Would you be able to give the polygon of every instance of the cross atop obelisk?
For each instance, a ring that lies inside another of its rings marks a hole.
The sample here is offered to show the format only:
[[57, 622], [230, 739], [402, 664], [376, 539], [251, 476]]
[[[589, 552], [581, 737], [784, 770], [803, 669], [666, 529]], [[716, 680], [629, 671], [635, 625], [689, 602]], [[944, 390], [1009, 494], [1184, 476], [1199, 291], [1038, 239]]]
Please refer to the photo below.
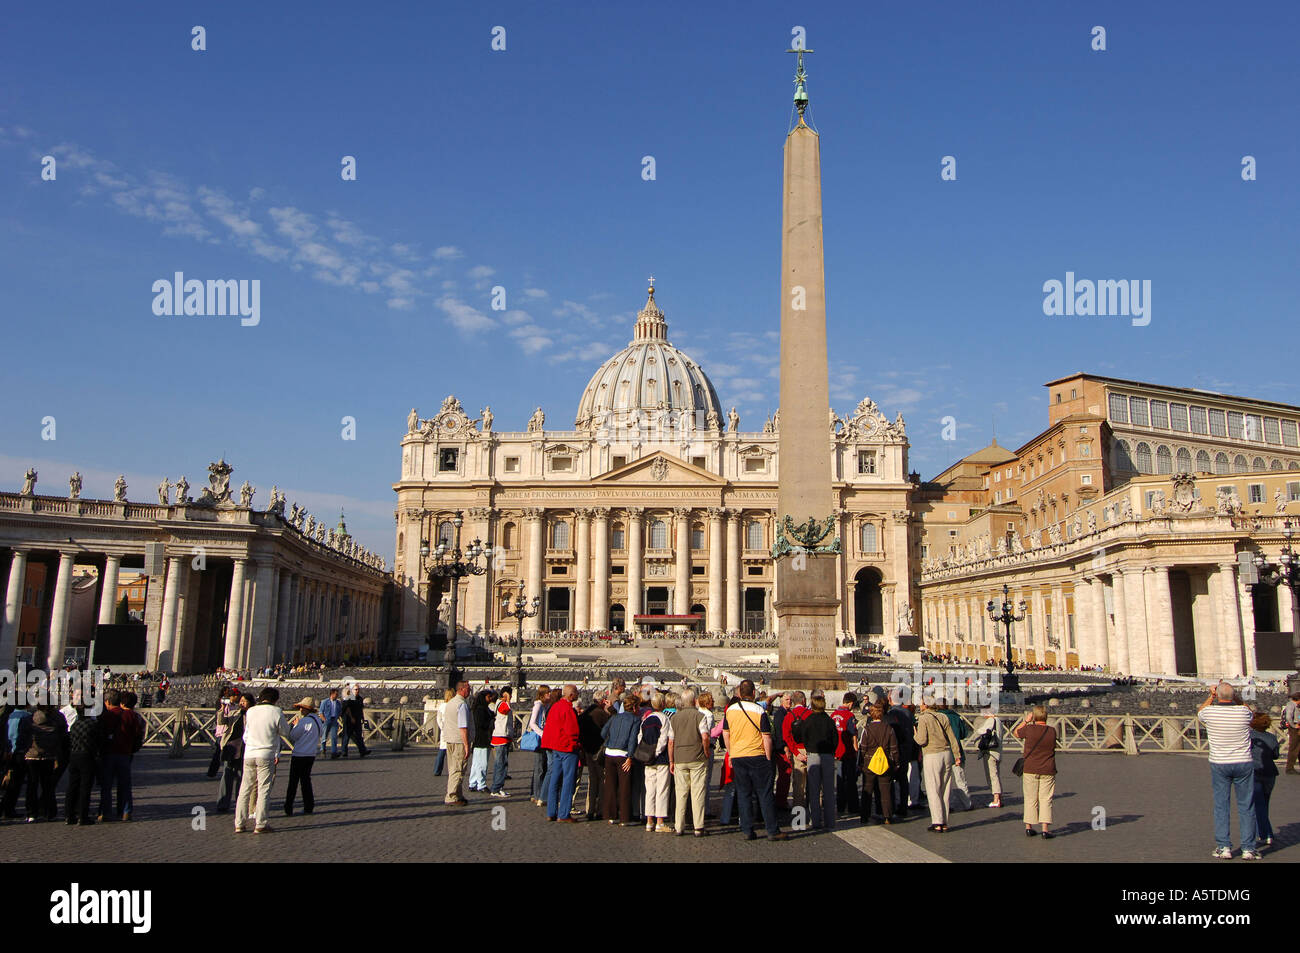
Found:
[[815, 51], [810, 49], [792, 48], [785, 52], [797, 53], [797, 68], [795, 80], [796, 90], [794, 96], [794, 103], [798, 111], [801, 123], [809, 101], [806, 89], [806, 75], [803, 63], [803, 54]]

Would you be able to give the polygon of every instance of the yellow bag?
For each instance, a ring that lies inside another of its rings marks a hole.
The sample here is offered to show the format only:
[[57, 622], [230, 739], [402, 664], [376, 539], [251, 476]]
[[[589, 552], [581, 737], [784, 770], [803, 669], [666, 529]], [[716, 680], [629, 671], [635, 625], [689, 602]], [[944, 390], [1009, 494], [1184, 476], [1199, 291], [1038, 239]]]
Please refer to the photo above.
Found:
[[879, 747], [870, 760], [867, 766], [872, 773], [882, 776], [889, 771], [889, 763], [884, 751], [883, 747]]

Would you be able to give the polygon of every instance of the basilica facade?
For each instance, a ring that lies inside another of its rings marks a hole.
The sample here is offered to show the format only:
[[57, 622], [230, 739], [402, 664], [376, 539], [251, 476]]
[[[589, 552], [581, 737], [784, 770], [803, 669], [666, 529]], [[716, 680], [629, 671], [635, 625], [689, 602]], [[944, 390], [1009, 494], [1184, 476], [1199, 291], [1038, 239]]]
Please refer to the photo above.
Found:
[[[476, 538], [487, 551], [482, 574], [463, 578], [457, 596], [457, 633], [512, 635], [518, 623], [503, 609], [503, 597], [519, 593], [542, 600], [539, 613], [524, 621], [524, 631], [605, 631], [641, 634], [686, 628], [709, 633], [776, 632], [774, 559], [780, 410], [757, 431], [742, 430], [736, 409], [724, 410], [704, 369], [668, 341], [668, 326], [651, 287], [628, 345], [598, 368], [580, 397], [572, 428], [554, 429], [539, 406], [521, 432], [496, 430], [490, 406], [473, 418], [452, 395], [431, 418], [411, 410], [402, 446], [397, 494], [395, 578], [402, 592], [398, 648], [412, 651], [448, 627], [448, 583], [432, 569], [438, 543], [468, 547]], [[908, 473], [908, 442], [901, 414], [892, 421], [867, 397], [847, 416], [826, 409], [840, 554], [837, 574], [840, 634], [897, 648], [897, 634], [911, 631], [915, 595], [910, 584], [919, 546], [910, 515], [915, 476]]]

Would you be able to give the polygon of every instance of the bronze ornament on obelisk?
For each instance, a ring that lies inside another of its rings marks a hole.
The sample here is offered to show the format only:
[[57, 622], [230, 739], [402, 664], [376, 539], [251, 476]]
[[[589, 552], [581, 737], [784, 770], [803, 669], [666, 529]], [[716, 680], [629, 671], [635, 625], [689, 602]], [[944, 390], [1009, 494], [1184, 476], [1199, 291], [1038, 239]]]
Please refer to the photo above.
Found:
[[840, 542], [835, 526], [830, 447], [826, 424], [829, 408], [819, 137], [803, 118], [808, 101], [802, 55], [809, 50], [792, 50], [798, 53], [795, 102], [800, 117], [785, 141], [780, 349], [780, 408], [777, 525], [775, 547], [777, 597], [774, 602], [779, 636], [779, 673], [772, 681], [777, 688], [843, 688], [845, 683], [838, 673], [835, 636], [840, 603], [835, 591]]

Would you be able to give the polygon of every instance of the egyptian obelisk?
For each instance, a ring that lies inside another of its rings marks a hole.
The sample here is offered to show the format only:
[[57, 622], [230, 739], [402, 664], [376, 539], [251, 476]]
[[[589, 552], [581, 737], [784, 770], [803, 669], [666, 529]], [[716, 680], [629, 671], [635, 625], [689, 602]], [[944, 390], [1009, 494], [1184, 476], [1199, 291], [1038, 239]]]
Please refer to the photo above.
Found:
[[808, 101], [802, 49], [798, 53], [795, 99], [799, 120], [785, 141], [780, 349], [779, 460], [777, 520], [775, 609], [779, 636], [779, 673], [773, 680], [775, 687], [822, 688], [844, 687], [837, 670], [835, 631], [840, 606], [836, 591], [839, 538], [835, 529], [830, 442], [828, 427], [829, 407], [819, 137], [803, 118]]

